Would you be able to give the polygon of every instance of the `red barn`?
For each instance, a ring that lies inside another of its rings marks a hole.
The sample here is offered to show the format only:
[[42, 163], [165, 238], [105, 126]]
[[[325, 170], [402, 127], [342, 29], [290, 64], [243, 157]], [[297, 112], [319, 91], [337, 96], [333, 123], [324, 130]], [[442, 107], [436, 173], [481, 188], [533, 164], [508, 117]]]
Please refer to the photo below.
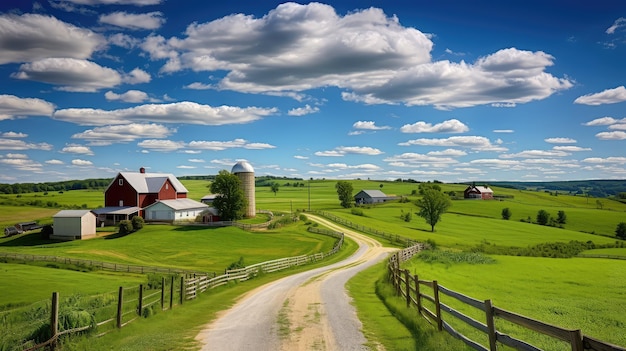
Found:
[[467, 187], [464, 192], [464, 198], [469, 199], [493, 199], [493, 192], [489, 187], [483, 186], [478, 186], [472, 185]]
[[133, 172], [120, 172], [109, 185], [105, 191], [105, 208], [121, 208], [136, 207], [140, 209], [139, 215], [143, 217], [143, 208], [144, 208], [160, 200], [172, 200], [176, 199], [187, 198], [188, 191], [178, 179], [173, 174], [150, 173], [146, 173], [144, 168], [141, 168], [139, 173]]

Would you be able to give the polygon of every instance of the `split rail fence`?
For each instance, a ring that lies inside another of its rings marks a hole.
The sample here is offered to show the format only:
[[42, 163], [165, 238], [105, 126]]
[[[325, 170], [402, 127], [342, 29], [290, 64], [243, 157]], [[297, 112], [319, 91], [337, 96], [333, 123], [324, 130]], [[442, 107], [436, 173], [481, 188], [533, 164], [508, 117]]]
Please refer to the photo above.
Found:
[[[338, 238], [333, 247], [327, 252], [279, 259], [263, 262], [240, 269], [228, 270], [222, 275], [218, 276], [214, 273], [192, 273], [168, 269], [151, 270], [144, 267], [123, 265], [125, 272], [135, 272], [146, 273], [155, 272], [170, 275], [167, 280], [164, 276], [156, 288], [143, 285], [133, 288], [121, 288], [117, 291], [86, 298], [70, 297], [60, 302], [58, 292], [53, 292], [51, 300], [0, 311], [0, 350], [14, 350], [33, 351], [47, 347], [53, 351], [61, 335], [84, 332], [93, 332], [100, 336], [123, 327], [141, 317], [148, 317], [159, 310], [165, 311], [182, 304], [186, 300], [195, 299], [199, 293], [235, 281], [246, 281], [260, 274], [273, 272], [321, 260], [337, 253], [343, 245], [344, 239], [343, 233], [313, 227], [309, 227], [309, 231]], [[92, 264], [96, 261], [68, 259], [51, 256], [21, 255], [6, 254], [0, 256], [14, 259], [41, 260], [48, 258], [53, 262]], [[99, 262], [95, 266], [105, 269], [114, 264]]]
[[[418, 275], [411, 275], [409, 270], [400, 269], [400, 264], [409, 259], [423, 248], [418, 245], [400, 251], [391, 256], [388, 262], [389, 278], [395, 289], [397, 295], [405, 299], [407, 308], [414, 308], [430, 323], [436, 326], [439, 331], [444, 330], [450, 334], [476, 350], [485, 351], [496, 351], [501, 344], [516, 350], [529, 351], [541, 351], [542, 349], [527, 342], [514, 337], [503, 331], [517, 331], [525, 329], [548, 337], [547, 344], [559, 344], [574, 351], [626, 351], [626, 348], [608, 343], [583, 335], [581, 330], [570, 330], [529, 318], [494, 306], [491, 300], [481, 301], [451, 290], [439, 285], [436, 280], [430, 281], [419, 279]], [[463, 308], [454, 308], [449, 305], [460, 303]], [[502, 322], [503, 327], [499, 331], [497, 327]], [[465, 335], [456, 329], [465, 331]], [[474, 339], [482, 339], [482, 343]], [[468, 305], [475, 309], [466, 308]], [[444, 303], [444, 299], [451, 302]], [[462, 312], [458, 309], [471, 312]], [[477, 319], [482, 318], [483, 322]], [[504, 325], [503, 321], [509, 324]], [[466, 335], [471, 334], [472, 338]]]

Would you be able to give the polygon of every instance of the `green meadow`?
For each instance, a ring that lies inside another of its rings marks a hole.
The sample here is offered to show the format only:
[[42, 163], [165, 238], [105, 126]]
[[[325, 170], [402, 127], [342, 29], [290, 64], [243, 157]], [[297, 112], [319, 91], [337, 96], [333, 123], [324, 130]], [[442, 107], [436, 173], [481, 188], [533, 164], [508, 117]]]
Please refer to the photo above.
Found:
[[[431, 233], [429, 225], [417, 215], [418, 183], [364, 180], [351, 181], [355, 194], [362, 189], [375, 189], [407, 200], [361, 207], [362, 216], [340, 207], [334, 180], [294, 180], [278, 179], [279, 191], [273, 194], [269, 186], [256, 186], [256, 208], [262, 210], [270, 210], [277, 214], [313, 210], [322, 210], [365, 227], [422, 241], [431, 241], [441, 250], [475, 251], [481, 248], [524, 248], [546, 243], [578, 241], [613, 246], [617, 241], [614, 231], [618, 223], [626, 220], [626, 204], [608, 199], [493, 187], [495, 194], [505, 196], [500, 201], [458, 200], [466, 186], [459, 184], [438, 184], [445, 193], [454, 192], [453, 204]], [[407, 266], [423, 279], [437, 280], [445, 287], [479, 299], [492, 299], [496, 306], [563, 327], [583, 329], [584, 334], [626, 346], [623, 334], [626, 312], [623, 302], [626, 280], [626, 260], [579, 258], [562, 259], [497, 255], [496, 263], [479, 265], [440, 263], [429, 264], [414, 258]], [[9, 238], [0, 238], [0, 251], [79, 258], [136, 265], [157, 266], [213, 272], [220, 272], [243, 257], [245, 265], [278, 258], [327, 251], [335, 244], [332, 238], [308, 233], [304, 222], [278, 229], [253, 233], [234, 228], [177, 227], [166, 225], [148, 225], [139, 231], [126, 236], [106, 235], [107, 227], [96, 239], [60, 243], [41, 240], [36, 232]], [[376, 308], [376, 296], [383, 299], [385, 283], [372, 284], [372, 280], [382, 280], [379, 269], [358, 276], [350, 283], [364, 326], [370, 330], [369, 335], [388, 349], [414, 349], [413, 338], [435, 350], [445, 350], [446, 340], [426, 330], [431, 327], [420, 319], [400, 318], [401, 312], [391, 310], [402, 306], [388, 298]], [[90, 294], [108, 291], [115, 287], [137, 283], [146, 277], [109, 275], [96, 272], [87, 273], [24, 265], [2, 264], [0, 279], [14, 281], [29, 280], [28, 290], [40, 292], [43, 297], [27, 294], [20, 295], [13, 284], [2, 286], [0, 305], [46, 299], [57, 286], [37, 277], [46, 276], [63, 291]], [[52, 223], [52, 217], [62, 206], [95, 208], [103, 205], [103, 191], [72, 190], [63, 193], [0, 195], [0, 225], [7, 226], [18, 222], [36, 220], [43, 224]], [[176, 312], [159, 318], [174, 319], [186, 327], [178, 332], [188, 341], [175, 344], [193, 348], [193, 332], [215, 315], [219, 307], [211, 307], [213, 312], [200, 320], [184, 321], [186, 313]], [[566, 212], [567, 222], [560, 228], [533, 224], [539, 210], [546, 210], [555, 218], [559, 210]], [[209, 193], [209, 181], [184, 180], [190, 198], [197, 200]], [[145, 321], [129, 329], [146, 332], [143, 345], [128, 349], [137, 350], [155, 349], [149, 346], [149, 336], [164, 338]], [[625, 248], [604, 248], [584, 251], [583, 254], [626, 256]], [[400, 325], [412, 327], [404, 333], [384, 335], [374, 330], [398, 330], [399, 326], [385, 321], [398, 315]], [[136, 340], [121, 329], [118, 336], [106, 340]], [[540, 339], [539, 343], [549, 349], [558, 349], [551, 340]], [[503, 220], [500, 213], [506, 206], [512, 213], [511, 220]], [[218, 294], [231, 302], [235, 297], [223, 289]], [[400, 214], [412, 213], [412, 219], [406, 223]], [[239, 284], [231, 293], [239, 294], [246, 289]], [[172, 343], [176, 335], [170, 335], [161, 345]], [[57, 203], [59, 207], [48, 207], [48, 202]], [[115, 347], [127, 348], [121, 341]], [[382, 324], [395, 326], [381, 329]], [[39, 206], [28, 205], [39, 200]], [[265, 219], [246, 220], [255, 223]]]

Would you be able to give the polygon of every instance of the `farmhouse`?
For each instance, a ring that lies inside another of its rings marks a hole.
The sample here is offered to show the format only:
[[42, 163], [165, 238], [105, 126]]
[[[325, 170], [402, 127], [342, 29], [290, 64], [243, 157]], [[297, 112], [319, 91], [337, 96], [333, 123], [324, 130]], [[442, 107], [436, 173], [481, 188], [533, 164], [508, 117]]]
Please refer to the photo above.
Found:
[[202, 214], [210, 207], [208, 205], [188, 198], [180, 198], [182, 199], [161, 200], [157, 201], [146, 207], [143, 210], [146, 215], [145, 220], [148, 221], [165, 221], [169, 222], [180, 221], [194, 221], [196, 217]]
[[92, 212], [88, 210], [62, 210], [53, 216], [53, 232], [52, 239], [68, 240], [83, 239], [93, 237], [96, 235], [96, 215]]
[[483, 186], [477, 186], [473, 185], [467, 187], [464, 191], [464, 198], [467, 199], [493, 199], [493, 192], [489, 187]]
[[354, 197], [356, 205], [370, 204], [381, 203], [391, 200], [395, 199], [395, 197], [390, 197], [386, 195], [386, 194], [379, 190], [360, 190]]
[[132, 217], [135, 213], [145, 218], [144, 209], [157, 201], [183, 199], [187, 198], [188, 191], [178, 179], [173, 174], [151, 173], [146, 173], [144, 168], [142, 167], [139, 172], [120, 172], [109, 185], [105, 191], [105, 207], [107, 210], [98, 212], [99, 216], [102, 216], [116, 219], [115, 215]]

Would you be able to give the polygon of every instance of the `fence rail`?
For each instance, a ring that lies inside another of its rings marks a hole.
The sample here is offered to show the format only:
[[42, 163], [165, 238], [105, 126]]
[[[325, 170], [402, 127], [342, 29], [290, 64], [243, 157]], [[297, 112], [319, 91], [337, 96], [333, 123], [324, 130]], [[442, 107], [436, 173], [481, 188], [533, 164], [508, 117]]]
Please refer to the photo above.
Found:
[[[493, 306], [491, 300], [481, 301], [446, 288], [438, 284], [436, 280], [432, 281], [420, 280], [417, 275], [411, 275], [409, 271], [400, 268], [401, 263], [409, 259], [423, 248], [417, 245], [398, 252], [388, 259], [389, 280], [394, 287], [397, 295], [406, 299], [407, 308], [416, 308], [418, 312], [440, 331], [444, 330], [476, 350], [487, 351], [496, 351], [499, 344], [505, 345], [521, 351], [542, 351], [538, 347], [496, 329], [496, 321], [501, 320], [506, 321], [524, 329], [533, 331], [564, 342], [570, 346], [572, 351], [626, 351], [626, 348], [608, 343], [583, 335], [581, 331], [562, 328]], [[443, 295], [479, 310], [479, 315], [484, 316], [484, 323], [440, 301]], [[482, 333], [488, 341], [488, 345], [484, 345], [459, 332], [451, 325], [452, 321], [459, 321]], [[423, 300], [429, 301], [430, 309], [423, 304]], [[421, 289], [422, 285], [429, 289]]]

